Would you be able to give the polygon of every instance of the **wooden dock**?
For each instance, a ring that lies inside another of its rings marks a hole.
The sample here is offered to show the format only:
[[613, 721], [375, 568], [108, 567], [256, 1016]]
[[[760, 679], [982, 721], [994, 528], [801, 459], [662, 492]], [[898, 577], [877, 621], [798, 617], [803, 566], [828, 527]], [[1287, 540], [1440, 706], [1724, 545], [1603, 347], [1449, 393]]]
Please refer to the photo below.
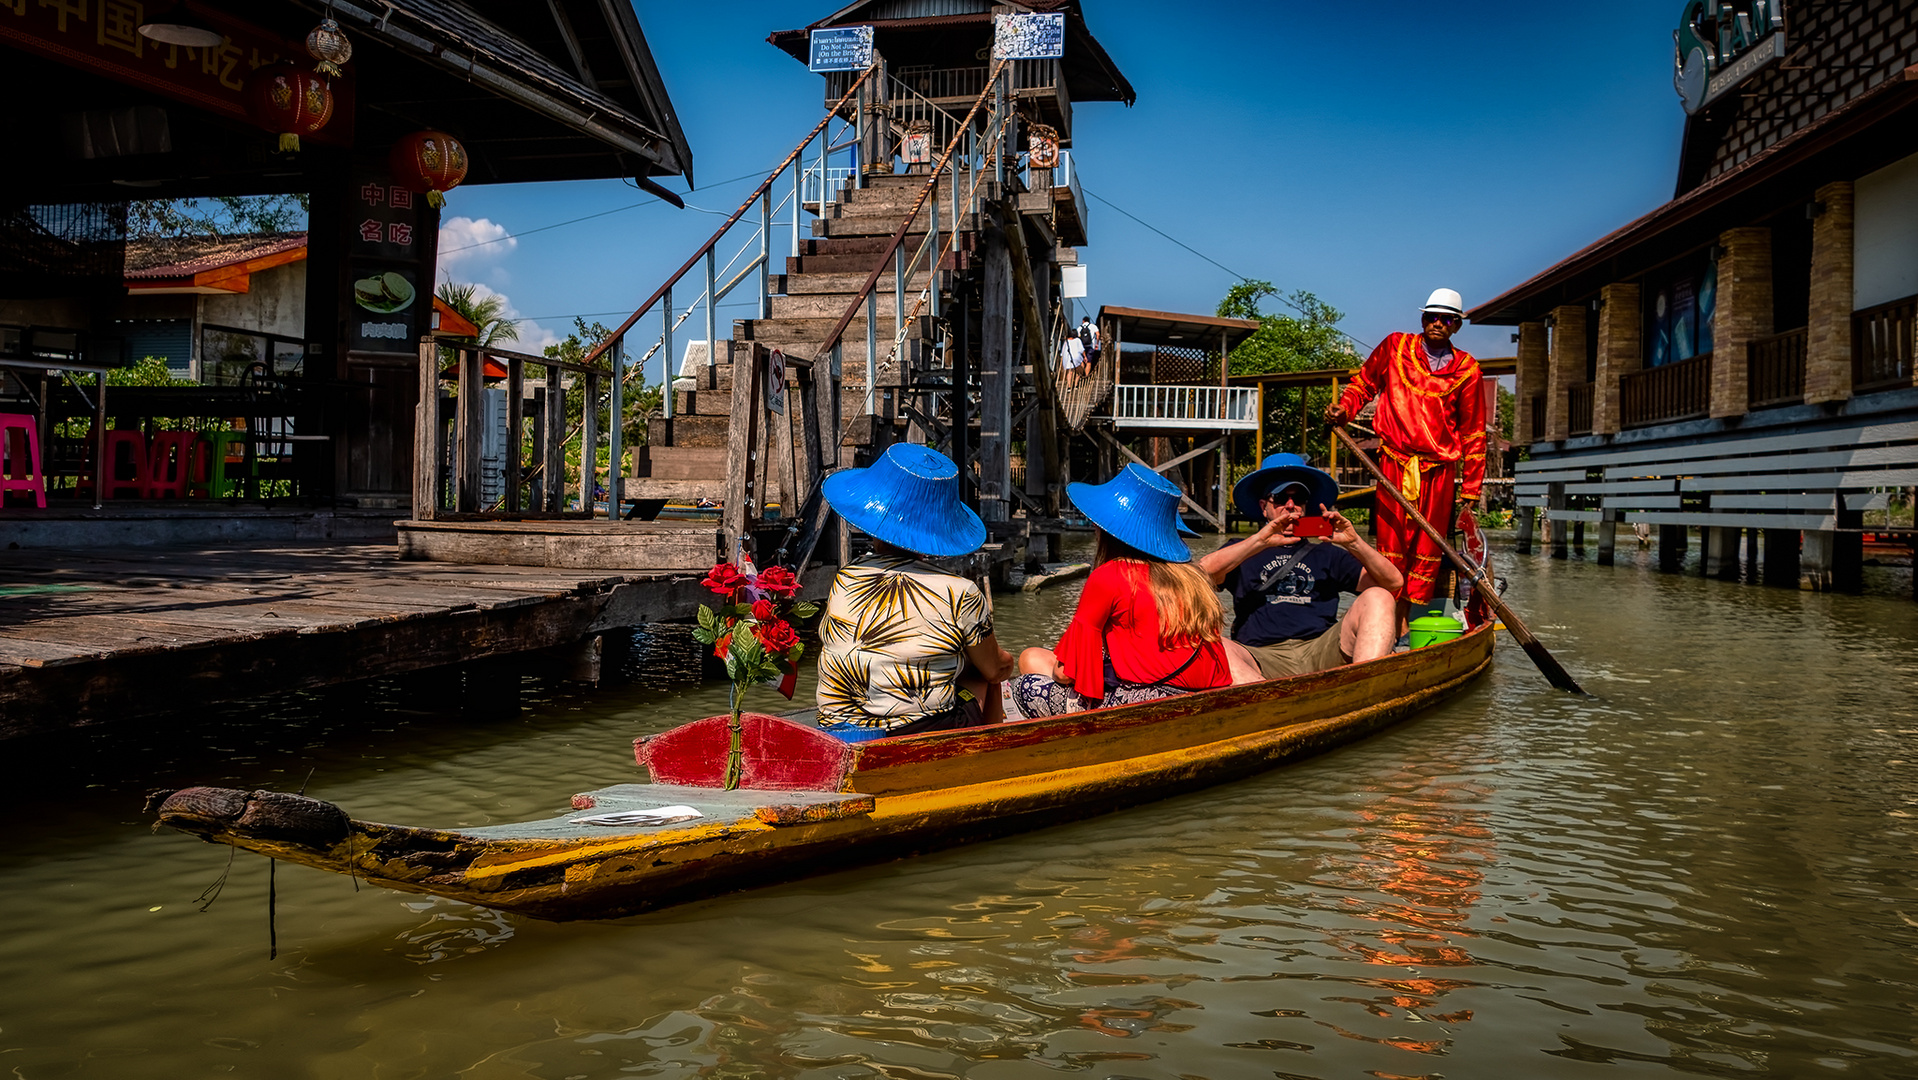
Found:
[[[691, 616], [711, 596], [699, 585], [700, 573], [671, 569], [597, 570], [406, 561], [389, 545], [258, 545], [193, 548], [107, 548], [78, 551], [19, 550], [0, 553], [0, 739], [191, 709], [198, 706], [545, 650], [583, 677], [596, 677], [599, 635], [607, 631]], [[808, 572], [804, 595], [824, 596], [833, 567]]]

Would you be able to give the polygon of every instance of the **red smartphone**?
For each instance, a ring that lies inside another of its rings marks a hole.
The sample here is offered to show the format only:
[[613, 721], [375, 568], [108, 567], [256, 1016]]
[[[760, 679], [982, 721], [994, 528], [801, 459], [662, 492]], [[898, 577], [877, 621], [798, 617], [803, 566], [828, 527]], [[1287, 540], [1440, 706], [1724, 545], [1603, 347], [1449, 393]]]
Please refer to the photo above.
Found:
[[1315, 515], [1301, 518], [1294, 524], [1292, 535], [1299, 537], [1323, 537], [1332, 535], [1335, 530], [1330, 520], [1322, 516]]

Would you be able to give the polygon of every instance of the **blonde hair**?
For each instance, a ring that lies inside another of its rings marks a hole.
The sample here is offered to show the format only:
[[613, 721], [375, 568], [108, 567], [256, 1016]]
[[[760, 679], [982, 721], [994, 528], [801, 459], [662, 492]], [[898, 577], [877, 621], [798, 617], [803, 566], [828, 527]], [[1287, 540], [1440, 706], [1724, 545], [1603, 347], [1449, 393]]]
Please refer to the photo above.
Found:
[[1142, 565], [1148, 572], [1148, 583], [1158, 614], [1162, 648], [1194, 642], [1205, 645], [1222, 639], [1223, 610], [1216, 589], [1206, 574], [1191, 563], [1174, 563], [1146, 554], [1099, 530], [1095, 566], [1114, 560]]

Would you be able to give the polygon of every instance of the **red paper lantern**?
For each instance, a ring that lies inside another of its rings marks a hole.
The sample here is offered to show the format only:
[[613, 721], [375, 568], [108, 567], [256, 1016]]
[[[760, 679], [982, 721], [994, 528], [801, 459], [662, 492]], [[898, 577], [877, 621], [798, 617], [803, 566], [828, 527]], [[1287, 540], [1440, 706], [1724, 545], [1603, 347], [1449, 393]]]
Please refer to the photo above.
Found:
[[468, 166], [467, 154], [462, 144], [450, 134], [433, 130], [422, 130], [402, 137], [389, 152], [389, 168], [397, 183], [413, 191], [425, 193], [429, 204], [437, 208], [445, 203], [443, 192], [457, 186], [465, 177]]
[[288, 63], [280, 63], [261, 67], [253, 72], [247, 83], [248, 108], [255, 122], [268, 130], [279, 133], [279, 151], [292, 152], [300, 150], [299, 135], [316, 132], [326, 125], [332, 116], [334, 105], [330, 85], [324, 77]]

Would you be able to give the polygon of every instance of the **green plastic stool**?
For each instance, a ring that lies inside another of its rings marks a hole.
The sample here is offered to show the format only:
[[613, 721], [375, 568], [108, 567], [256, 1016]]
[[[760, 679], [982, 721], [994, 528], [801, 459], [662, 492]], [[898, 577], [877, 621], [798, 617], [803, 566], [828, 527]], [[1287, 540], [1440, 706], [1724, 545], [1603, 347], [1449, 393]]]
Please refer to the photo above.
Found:
[[[194, 493], [214, 498], [228, 498], [239, 494], [245, 469], [244, 454], [244, 442], [247, 432], [232, 430], [219, 430], [205, 433], [206, 442], [200, 451], [207, 455], [208, 466], [205, 472], [205, 480], [193, 485]], [[228, 462], [228, 448], [237, 445], [240, 449], [240, 460]]]

